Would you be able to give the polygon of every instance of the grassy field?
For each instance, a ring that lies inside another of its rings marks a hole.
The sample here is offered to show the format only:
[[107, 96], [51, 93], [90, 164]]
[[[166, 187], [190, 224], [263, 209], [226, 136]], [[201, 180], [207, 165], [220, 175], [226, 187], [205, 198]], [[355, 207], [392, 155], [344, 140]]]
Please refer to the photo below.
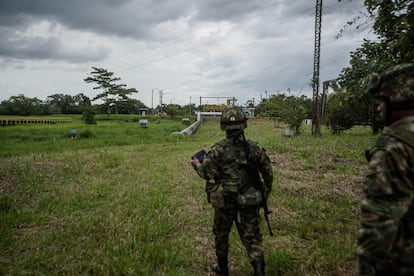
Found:
[[[212, 275], [209, 266], [215, 260], [212, 230], [212, 208], [207, 203], [204, 191], [204, 183], [196, 174], [190, 165], [190, 155], [202, 148], [208, 149], [214, 142], [224, 138], [216, 120], [206, 120], [195, 135], [187, 136], [169, 136], [172, 132], [184, 129], [181, 120], [151, 119], [147, 129], [140, 128], [134, 117], [98, 117], [98, 125], [84, 125], [76, 115], [72, 122], [63, 124], [0, 127], [0, 275], [44, 274], [143, 275]], [[269, 208], [274, 212], [269, 216], [275, 237], [270, 237], [264, 222], [263, 228], [267, 275], [352, 275], [356, 265], [355, 247], [359, 221], [359, 194], [365, 170], [364, 149], [373, 144], [375, 138], [368, 128], [355, 128], [335, 137], [323, 128], [323, 137], [312, 137], [309, 128], [304, 127], [302, 135], [291, 138], [283, 137], [284, 129], [267, 120], [249, 120], [246, 136], [257, 141], [266, 148], [274, 166], [274, 190], [269, 199]], [[249, 275], [252, 271], [243, 247], [234, 228], [231, 234], [230, 263], [230, 275]], [[78, 129], [78, 139], [70, 139], [71, 128]]]

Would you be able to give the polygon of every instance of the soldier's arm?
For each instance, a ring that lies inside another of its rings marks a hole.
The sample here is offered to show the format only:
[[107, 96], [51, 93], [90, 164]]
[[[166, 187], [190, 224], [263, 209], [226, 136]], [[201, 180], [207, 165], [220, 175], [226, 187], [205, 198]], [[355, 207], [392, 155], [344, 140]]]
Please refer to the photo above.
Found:
[[266, 153], [265, 149], [256, 144], [254, 148], [255, 152], [256, 150], [257, 161], [259, 165], [258, 168], [261, 174], [264, 183], [266, 188], [266, 192], [269, 193], [271, 192], [272, 188], [273, 177], [273, 173], [270, 159]]
[[409, 166], [408, 162], [409, 158], [404, 151], [404, 146], [399, 143], [395, 143], [393, 147], [378, 150], [374, 152], [369, 163], [368, 172], [364, 185], [364, 197], [361, 203], [361, 227], [358, 238], [358, 250], [359, 262], [358, 267], [360, 275], [374, 274], [381, 263], [385, 260], [389, 259], [389, 253], [396, 238], [398, 233], [398, 225], [401, 219], [407, 211], [413, 199], [414, 195], [412, 184], [407, 174]]
[[204, 179], [209, 180], [213, 179], [216, 174], [217, 170], [217, 163], [218, 165], [217, 157], [216, 148], [213, 146], [211, 150], [209, 151], [204, 159], [203, 163], [196, 163], [194, 166], [199, 176], [203, 178]]

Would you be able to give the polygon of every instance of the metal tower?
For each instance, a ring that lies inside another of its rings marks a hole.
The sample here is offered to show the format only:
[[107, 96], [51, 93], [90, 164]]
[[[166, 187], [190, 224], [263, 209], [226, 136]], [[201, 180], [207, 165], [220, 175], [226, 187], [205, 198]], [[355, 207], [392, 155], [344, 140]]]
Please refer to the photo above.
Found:
[[320, 129], [319, 118], [319, 76], [320, 54], [321, 28], [322, 18], [322, 0], [316, 0], [315, 28], [315, 38], [314, 61], [314, 67], [312, 83], [313, 91], [313, 97], [312, 101], [313, 105], [312, 112], [312, 135], [321, 135]]
[[163, 111], [163, 90], [159, 90], [159, 100], [161, 114]]

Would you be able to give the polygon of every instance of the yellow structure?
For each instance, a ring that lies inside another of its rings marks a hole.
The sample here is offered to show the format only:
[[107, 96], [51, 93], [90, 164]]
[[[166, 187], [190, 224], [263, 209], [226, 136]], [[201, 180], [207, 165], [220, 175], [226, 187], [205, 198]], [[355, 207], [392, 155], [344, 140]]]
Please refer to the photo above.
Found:
[[223, 104], [219, 105], [209, 104], [204, 104], [206, 105], [202, 105], [202, 111], [205, 112], [222, 112], [227, 106]]

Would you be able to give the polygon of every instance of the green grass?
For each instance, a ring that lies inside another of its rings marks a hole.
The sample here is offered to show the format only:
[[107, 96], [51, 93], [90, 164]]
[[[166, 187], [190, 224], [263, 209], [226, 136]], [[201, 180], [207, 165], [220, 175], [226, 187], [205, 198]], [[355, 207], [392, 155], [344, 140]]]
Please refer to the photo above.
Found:
[[[216, 119], [206, 120], [195, 134], [190, 136], [169, 136], [172, 132], [183, 129], [180, 119], [150, 119], [148, 129], [140, 128], [135, 117], [111, 116], [111, 119], [98, 117], [98, 125], [84, 125], [76, 115], [72, 123], [49, 125], [31, 125], [0, 128], [1, 145], [0, 150], [0, 275], [36, 274], [157, 275], [209, 275], [209, 263], [215, 261], [212, 228], [212, 210], [206, 201], [203, 182], [190, 166], [190, 156], [201, 148], [207, 149], [215, 142], [223, 138]], [[355, 246], [359, 222], [359, 193], [365, 170], [364, 148], [372, 145], [375, 138], [366, 127], [355, 128], [335, 137], [323, 128], [323, 137], [315, 138], [305, 126], [302, 135], [291, 138], [283, 137], [284, 129], [266, 120], [249, 120], [246, 136], [257, 141], [266, 148], [274, 167], [274, 190], [269, 199], [269, 207], [273, 212], [270, 216], [274, 237], [270, 237], [264, 222], [262, 226], [268, 275], [352, 275], [356, 266]], [[252, 272], [244, 249], [234, 228], [231, 234], [230, 269], [232, 275], [245, 275]], [[93, 133], [87, 138], [69, 139], [69, 133], [72, 128]]]
[[[138, 117], [130, 115], [113, 115], [109, 116], [105, 115], [97, 116], [99, 120], [97, 125], [88, 125], [83, 123], [80, 116], [72, 116], [73, 123], [56, 124], [52, 125], [47, 124], [43, 125], [32, 124], [0, 127], [0, 157], [4, 157], [30, 153], [61, 152], [69, 150], [73, 150], [114, 146], [161, 143], [173, 132], [182, 130], [183, 126], [180, 117], [173, 120], [169, 120], [165, 118], [155, 119], [149, 119], [149, 128], [141, 128], [138, 122]], [[70, 133], [72, 129], [77, 129], [77, 139], [72, 140]], [[180, 138], [168, 138], [172, 141]]]

